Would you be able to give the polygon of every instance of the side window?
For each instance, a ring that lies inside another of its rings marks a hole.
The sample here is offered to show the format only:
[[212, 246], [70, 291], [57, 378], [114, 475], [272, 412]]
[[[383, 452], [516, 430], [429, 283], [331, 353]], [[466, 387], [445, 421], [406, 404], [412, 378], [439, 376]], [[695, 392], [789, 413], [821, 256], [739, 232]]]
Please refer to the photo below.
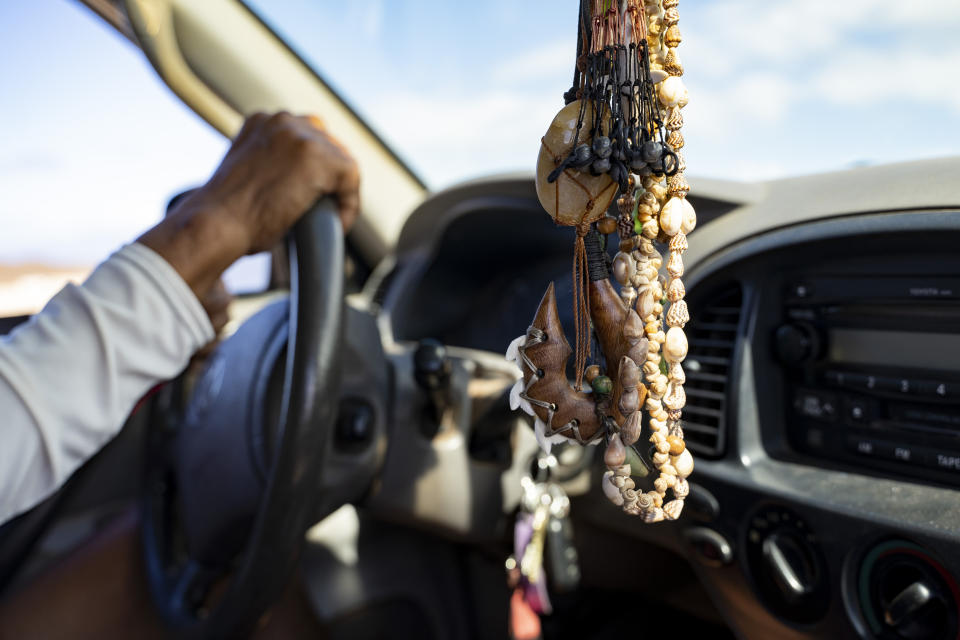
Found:
[[[0, 317], [34, 313], [68, 281], [80, 281], [116, 248], [135, 239], [163, 215], [169, 198], [206, 180], [225, 152], [229, 142], [180, 102], [159, 79], [141, 52], [81, 3], [62, 0], [0, 3], [0, 208]], [[227, 275], [228, 287], [237, 292], [265, 289], [269, 274], [269, 256], [255, 256], [239, 263]]]

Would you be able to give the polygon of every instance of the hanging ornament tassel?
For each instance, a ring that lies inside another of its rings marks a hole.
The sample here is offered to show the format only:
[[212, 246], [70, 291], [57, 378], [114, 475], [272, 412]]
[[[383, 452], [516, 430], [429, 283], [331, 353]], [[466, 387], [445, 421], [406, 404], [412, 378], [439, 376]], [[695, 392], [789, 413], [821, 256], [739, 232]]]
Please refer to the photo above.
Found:
[[575, 243], [573, 271], [574, 312], [575, 330], [575, 370], [576, 382], [575, 387], [578, 391], [582, 389], [584, 372], [588, 355], [590, 351], [590, 301], [587, 292], [588, 285], [587, 266], [587, 254], [584, 239], [590, 228], [588, 224], [582, 224], [577, 226], [577, 235]]
[[[696, 226], [696, 213], [687, 198], [682, 110], [689, 100], [676, 47], [680, 45], [678, 0], [581, 0], [574, 80], [562, 108], [543, 137], [537, 165], [536, 195], [556, 224], [574, 227], [576, 234], [572, 270], [575, 346], [571, 351], [558, 316], [552, 282], [527, 333], [513, 342], [507, 355], [521, 367], [524, 376], [511, 393], [511, 405], [533, 415], [538, 438], [544, 447], [564, 436], [584, 444], [604, 439], [606, 472], [602, 478], [603, 493], [626, 513], [650, 522], [678, 519], [689, 491], [687, 479], [693, 469], [693, 458], [683, 439], [682, 412], [686, 403], [684, 361], [688, 349], [684, 326], [690, 321], [683, 281], [687, 236]], [[593, 226], [605, 235], [619, 233], [619, 250], [611, 265], [619, 290], [610, 283], [606, 250]], [[574, 354], [575, 384], [571, 386], [565, 371], [570, 354]], [[588, 368], [593, 334], [600, 349]], [[619, 190], [616, 217], [605, 216]]]

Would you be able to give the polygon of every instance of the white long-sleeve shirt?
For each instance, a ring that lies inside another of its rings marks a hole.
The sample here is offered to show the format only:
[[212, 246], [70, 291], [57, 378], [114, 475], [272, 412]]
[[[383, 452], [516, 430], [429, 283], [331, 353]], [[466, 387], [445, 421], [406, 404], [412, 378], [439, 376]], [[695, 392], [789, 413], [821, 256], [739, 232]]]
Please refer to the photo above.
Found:
[[140, 398], [158, 382], [170, 379], [183, 371], [193, 353], [214, 338], [213, 328], [197, 297], [174, 269], [151, 249], [136, 243], [125, 246], [100, 265], [81, 286], [68, 284], [38, 314], [0, 340], [0, 523], [28, 509], [55, 492], [74, 471], [116, 435]]

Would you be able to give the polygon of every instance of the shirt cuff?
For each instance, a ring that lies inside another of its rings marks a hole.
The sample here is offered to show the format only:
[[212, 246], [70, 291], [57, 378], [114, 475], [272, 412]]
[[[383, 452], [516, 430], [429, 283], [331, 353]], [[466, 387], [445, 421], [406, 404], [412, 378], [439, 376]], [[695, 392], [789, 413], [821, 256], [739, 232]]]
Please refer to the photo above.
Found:
[[205, 310], [193, 291], [174, 268], [155, 251], [140, 243], [132, 243], [125, 246], [114, 254], [113, 258], [130, 262], [155, 282], [158, 288], [166, 297], [184, 325], [190, 332], [198, 345], [202, 346], [213, 340], [217, 335]]

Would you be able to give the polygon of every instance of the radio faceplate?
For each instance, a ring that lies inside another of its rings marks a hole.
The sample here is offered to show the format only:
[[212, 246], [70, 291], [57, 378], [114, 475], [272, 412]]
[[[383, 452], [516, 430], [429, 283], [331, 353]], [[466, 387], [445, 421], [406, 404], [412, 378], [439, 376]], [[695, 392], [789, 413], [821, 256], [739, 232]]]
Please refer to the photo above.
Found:
[[783, 295], [783, 322], [774, 334], [775, 350], [784, 372], [787, 437], [790, 447], [799, 452], [850, 465], [952, 485], [960, 485], [960, 279], [939, 277], [879, 277], [865, 278], [824, 276], [790, 283]]

